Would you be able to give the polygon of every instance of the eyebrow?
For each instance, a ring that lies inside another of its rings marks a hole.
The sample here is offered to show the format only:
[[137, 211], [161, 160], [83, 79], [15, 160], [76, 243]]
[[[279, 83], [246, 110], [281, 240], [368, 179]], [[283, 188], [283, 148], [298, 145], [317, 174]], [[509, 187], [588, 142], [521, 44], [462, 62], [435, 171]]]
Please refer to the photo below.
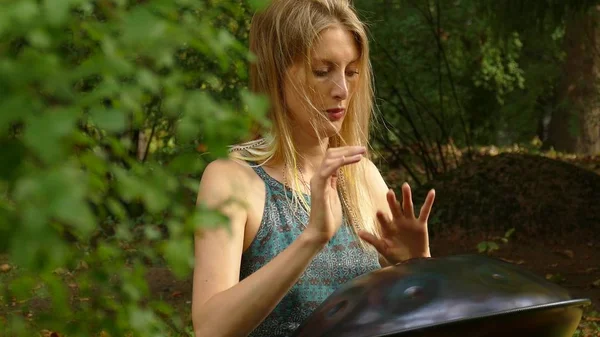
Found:
[[[315, 58], [313, 63], [321, 62], [329, 66], [337, 66], [337, 63], [332, 61], [328, 59]], [[350, 64], [355, 63], [359, 61], [359, 58], [356, 58], [347, 63]]]

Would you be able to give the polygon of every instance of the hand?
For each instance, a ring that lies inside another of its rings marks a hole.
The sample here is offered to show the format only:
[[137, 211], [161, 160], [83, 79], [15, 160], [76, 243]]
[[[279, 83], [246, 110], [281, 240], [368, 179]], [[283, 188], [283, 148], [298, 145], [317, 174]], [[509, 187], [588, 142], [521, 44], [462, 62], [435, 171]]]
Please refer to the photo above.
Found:
[[405, 182], [402, 186], [402, 204], [397, 201], [394, 191], [390, 189], [387, 194], [387, 200], [391, 210], [392, 219], [380, 210], [377, 213], [377, 218], [381, 226], [382, 237], [378, 238], [370, 233], [362, 231], [358, 234], [361, 238], [375, 247], [379, 253], [386, 259], [389, 264], [396, 264], [411, 258], [422, 257], [430, 257], [428, 230], [427, 222], [431, 211], [435, 196], [435, 190], [430, 190], [420, 211], [419, 217], [415, 218], [410, 186]]
[[309, 223], [306, 230], [310, 233], [315, 234], [327, 242], [332, 238], [340, 227], [342, 222], [342, 208], [337, 189], [337, 183], [338, 171], [342, 166], [357, 163], [362, 159], [366, 149], [361, 146], [345, 146], [347, 147], [329, 148], [327, 151], [319, 169], [313, 176], [310, 182], [311, 190], [311, 209]]

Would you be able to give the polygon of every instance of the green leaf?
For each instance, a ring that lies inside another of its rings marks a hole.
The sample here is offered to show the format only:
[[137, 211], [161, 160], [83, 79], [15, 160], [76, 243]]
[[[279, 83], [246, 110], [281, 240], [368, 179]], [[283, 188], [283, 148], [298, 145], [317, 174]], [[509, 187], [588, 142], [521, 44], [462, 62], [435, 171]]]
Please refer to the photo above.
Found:
[[17, 222], [16, 212], [8, 205], [6, 201], [0, 199], [0, 254], [6, 254], [10, 244], [10, 240], [14, 237], [15, 233], [19, 228], [15, 225]]
[[[0, 137], [6, 134], [13, 123], [21, 120], [27, 117], [35, 111], [31, 98], [24, 94], [11, 93], [7, 93], [8, 95], [4, 96], [6, 100], [0, 101]], [[0, 64], [0, 71], [4, 70]]]
[[169, 265], [177, 278], [182, 279], [188, 276], [192, 270], [193, 266], [193, 244], [191, 239], [187, 237], [183, 238], [171, 239], [165, 242], [163, 246], [163, 254]]
[[515, 231], [515, 228], [512, 228], [508, 230], [505, 234], [505, 238], [510, 238], [508, 237], [512, 236]]
[[143, 185], [133, 176], [127, 171], [119, 167], [115, 166], [112, 170], [116, 178], [117, 188], [121, 197], [126, 201], [130, 202], [139, 196], [143, 194]]
[[146, 186], [143, 194], [141, 195], [148, 210], [151, 214], [155, 214], [160, 212], [164, 210], [168, 205], [170, 201], [169, 196], [165, 191], [161, 189], [154, 186]]
[[149, 240], [156, 240], [160, 238], [161, 236], [161, 234], [159, 230], [154, 227], [150, 226], [144, 228], [144, 233], [145, 237]]
[[195, 138], [198, 134], [198, 127], [196, 123], [188, 116], [183, 117], [177, 124], [176, 131], [177, 129], [177, 134], [181, 142], [185, 143], [189, 142]]
[[47, 230], [46, 222], [48, 217], [54, 217], [58, 220], [73, 226], [80, 236], [87, 237], [95, 227], [95, 220], [85, 200], [87, 189], [85, 175], [75, 168], [66, 165], [57, 169], [48, 171], [34, 178], [22, 179], [17, 184], [15, 192], [16, 201], [20, 202], [27, 206], [24, 210], [25, 224], [29, 231], [41, 235], [47, 235], [42, 232]]
[[254, 94], [244, 89], [241, 93], [242, 102], [248, 107], [249, 113], [257, 120], [266, 119], [266, 113], [270, 105], [267, 96]]
[[44, 280], [49, 289], [49, 293], [53, 294], [52, 298], [53, 302], [53, 308], [62, 314], [68, 316], [70, 312], [69, 305], [69, 296], [66, 289], [65, 284], [60, 280], [58, 276], [50, 274], [51, 275], [44, 275]]
[[127, 214], [125, 209], [120, 202], [113, 198], [107, 198], [106, 202], [109, 210], [111, 212], [115, 215], [117, 219], [122, 220], [126, 218]]
[[209, 209], [202, 204], [195, 208], [193, 213], [191, 217], [190, 216], [185, 226], [195, 232], [200, 229], [204, 229], [227, 228], [230, 234], [231, 234], [229, 218], [220, 212], [215, 210]]
[[8, 13], [5, 11], [0, 11], [0, 36], [3, 36], [6, 30], [8, 30], [8, 28], [10, 25], [10, 21]]
[[122, 256], [122, 250], [111, 244], [102, 242], [98, 245], [97, 252], [97, 256], [100, 260], [101, 261], [113, 261], [117, 259], [118, 257]]
[[13, 17], [16, 21], [16, 23], [25, 25], [30, 23], [37, 17], [39, 13], [39, 9], [37, 5], [34, 1], [28, 0], [21, 0], [14, 3], [12, 14]]
[[150, 71], [146, 69], [141, 69], [138, 73], [138, 83], [144, 88], [154, 93], [158, 92], [160, 88], [159, 80], [157, 76]]
[[119, 240], [127, 242], [128, 241], [132, 241], [133, 239], [133, 235], [130, 230], [131, 226], [128, 221], [124, 221], [126, 222], [116, 224], [116, 232], [115, 237]]
[[91, 111], [91, 115], [92, 119], [97, 126], [101, 129], [105, 130], [108, 132], [117, 133], [121, 132], [126, 129], [127, 121], [127, 115], [122, 111], [115, 109], [106, 109], [97, 107]]
[[18, 301], [24, 300], [29, 298], [32, 290], [37, 282], [31, 275], [25, 274], [10, 282], [9, 288], [13, 293]]
[[148, 336], [148, 335], [157, 321], [154, 313], [150, 310], [141, 308], [141, 307], [131, 305], [128, 309], [129, 313], [129, 325], [133, 330], [139, 332], [143, 333], [140, 335]]
[[69, 0], [44, 0], [43, 4], [45, 12], [45, 17], [49, 23], [53, 26], [58, 26], [64, 23], [67, 18], [69, 14], [70, 2]]
[[31, 31], [28, 35], [28, 39], [30, 43], [34, 46], [42, 49], [50, 47], [51, 43], [51, 38], [49, 34], [45, 31], [41, 29], [36, 29]]
[[0, 180], [12, 180], [16, 178], [18, 169], [21, 165], [25, 158], [25, 153], [26, 149], [22, 142], [12, 139], [6, 139], [4, 140], [0, 140], [0, 156], [2, 163], [0, 166]]
[[45, 161], [49, 163], [54, 163], [64, 160], [66, 153], [66, 144], [62, 143], [63, 139], [73, 131], [78, 113], [75, 109], [56, 109], [47, 112], [39, 116], [29, 118], [25, 132], [24, 139], [25, 144], [33, 149], [36, 154]]
[[131, 301], [136, 302], [140, 300], [141, 296], [141, 294], [137, 287], [132, 284], [130, 283], [132, 282], [125, 282], [122, 287], [123, 292], [128, 296]]
[[181, 174], [189, 174], [200, 173], [205, 166], [203, 161], [198, 153], [184, 153], [177, 156], [168, 164], [168, 168], [172, 170], [173, 172]]
[[167, 32], [167, 27], [164, 21], [160, 19], [145, 8], [143, 7], [135, 7], [135, 9], [130, 12], [125, 19], [125, 23], [123, 27], [123, 36], [124, 42], [133, 45], [145, 44], [150, 44], [155, 40], [164, 37]]

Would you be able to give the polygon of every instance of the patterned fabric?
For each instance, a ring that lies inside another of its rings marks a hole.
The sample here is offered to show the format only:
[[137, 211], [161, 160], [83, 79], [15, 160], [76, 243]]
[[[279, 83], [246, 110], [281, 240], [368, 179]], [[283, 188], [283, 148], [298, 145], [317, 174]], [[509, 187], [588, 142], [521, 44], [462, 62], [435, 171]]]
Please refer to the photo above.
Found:
[[[272, 312], [249, 336], [254, 337], [279, 337], [288, 336], [331, 294], [342, 284], [360, 275], [380, 268], [376, 251], [363, 251], [344, 216], [343, 224], [340, 229], [321, 252], [315, 257], [298, 281], [290, 290]], [[265, 181], [266, 191], [265, 207], [261, 224], [257, 234], [250, 246], [242, 256], [240, 279], [245, 278], [262, 267], [290, 245], [304, 229], [309, 219], [307, 212], [303, 210], [296, 212], [290, 208], [288, 201], [293, 197], [290, 189], [270, 176], [260, 167], [253, 167], [257, 174]], [[310, 196], [304, 194], [306, 201], [310, 206]]]

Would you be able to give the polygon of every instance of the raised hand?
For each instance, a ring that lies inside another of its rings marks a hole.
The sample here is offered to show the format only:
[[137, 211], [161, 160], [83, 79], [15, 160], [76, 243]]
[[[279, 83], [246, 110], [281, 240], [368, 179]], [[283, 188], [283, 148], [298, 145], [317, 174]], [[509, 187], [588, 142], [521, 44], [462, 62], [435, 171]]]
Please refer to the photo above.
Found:
[[366, 149], [361, 146], [348, 146], [328, 149], [320, 167], [315, 173], [310, 181], [311, 191], [311, 209], [309, 223], [306, 230], [312, 231], [324, 240], [328, 241], [332, 238], [340, 227], [342, 222], [342, 208], [337, 189], [338, 170], [343, 166], [353, 164], [358, 162], [362, 159]]
[[374, 246], [381, 255], [386, 259], [389, 264], [395, 264], [411, 258], [420, 257], [430, 257], [428, 230], [428, 226], [427, 222], [432, 208], [435, 197], [435, 190], [430, 190], [420, 211], [418, 218], [415, 217], [410, 186], [406, 182], [402, 186], [402, 203], [397, 201], [394, 191], [390, 189], [386, 195], [392, 216], [391, 220], [385, 213], [380, 210], [377, 213], [377, 218], [381, 226], [382, 237], [378, 238], [370, 233], [362, 231], [358, 234], [362, 239]]

